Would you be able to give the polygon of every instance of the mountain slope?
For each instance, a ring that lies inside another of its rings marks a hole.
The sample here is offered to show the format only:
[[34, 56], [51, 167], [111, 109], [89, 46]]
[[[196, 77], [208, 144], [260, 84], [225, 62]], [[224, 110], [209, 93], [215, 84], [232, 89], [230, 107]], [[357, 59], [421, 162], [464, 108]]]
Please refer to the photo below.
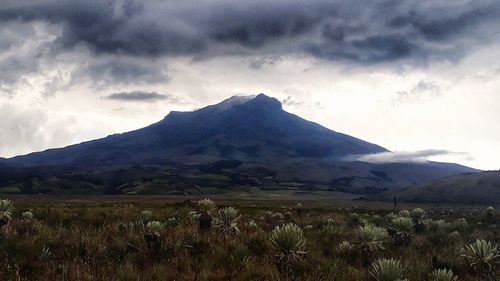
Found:
[[500, 204], [500, 171], [488, 171], [479, 173], [455, 175], [428, 183], [412, 187], [401, 192], [397, 195], [400, 201], [417, 202], [452, 203], [466, 204], [471, 203]]
[[[60, 165], [83, 166], [102, 164], [131, 163], [155, 158], [182, 161], [197, 161], [227, 158], [244, 161], [265, 162], [265, 163], [279, 161], [284, 158], [308, 157], [317, 158], [339, 158], [346, 155], [382, 152], [388, 151], [381, 147], [328, 129], [282, 110], [280, 102], [262, 94], [252, 99], [244, 99], [234, 97], [216, 105], [192, 112], [171, 112], [164, 120], [142, 129], [122, 134], [113, 135], [106, 138], [58, 149], [54, 149], [12, 158], [7, 162], [25, 166], [48, 165]], [[201, 154], [205, 157], [195, 157]]]

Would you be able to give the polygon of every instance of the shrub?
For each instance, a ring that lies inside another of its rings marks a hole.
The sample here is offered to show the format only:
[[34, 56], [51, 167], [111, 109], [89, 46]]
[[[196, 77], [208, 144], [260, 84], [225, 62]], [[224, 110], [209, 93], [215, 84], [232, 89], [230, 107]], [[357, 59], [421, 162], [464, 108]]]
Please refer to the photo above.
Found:
[[197, 202], [197, 204], [198, 208], [201, 213], [209, 213], [215, 209], [216, 205], [213, 200], [207, 199], [203, 199]]
[[22, 213], [21, 216], [23, 219], [29, 221], [27, 220], [31, 220], [34, 219], [34, 215], [33, 212], [29, 211], [26, 211]]
[[248, 228], [253, 229], [257, 229], [258, 227], [257, 223], [253, 220], [249, 220], [251, 221], [248, 221], [247, 226]]
[[490, 242], [483, 240], [478, 239], [473, 243], [468, 245], [463, 249], [463, 253], [461, 256], [465, 259], [469, 266], [477, 275], [485, 277], [490, 277], [494, 275], [495, 266], [500, 263], [500, 254], [498, 250], [497, 245], [494, 245]]
[[216, 226], [219, 230], [219, 233], [226, 236], [234, 234], [238, 234], [240, 232], [238, 226], [237, 228], [237, 223], [241, 216], [240, 217], [239, 212], [236, 208], [230, 207], [225, 207], [227, 208], [220, 209], [219, 212], [219, 217], [218, 217]]
[[354, 247], [351, 243], [347, 241], [342, 241], [337, 247], [337, 251], [339, 255], [340, 256], [345, 260], [349, 260], [353, 257], [353, 253]]
[[359, 227], [356, 233], [357, 242], [360, 248], [363, 253], [373, 253], [380, 250], [384, 250], [383, 244], [388, 237], [388, 233], [384, 228], [380, 227], [371, 224], [367, 224], [369, 225]]
[[164, 223], [157, 221], [150, 221], [152, 222], [148, 222], [146, 225], [147, 230], [157, 233], [161, 232], [165, 227], [166, 225]]
[[199, 229], [203, 231], [207, 231], [211, 229], [212, 225], [212, 221], [213, 219], [211, 215], [211, 212], [215, 209], [216, 205], [215, 204], [212, 200], [208, 199], [204, 199], [197, 202], [197, 206], [200, 213], [200, 215], [198, 219], [199, 225]]
[[487, 222], [491, 224], [494, 224], [495, 223], [494, 214], [495, 209], [492, 207], [490, 206], [486, 208]]
[[141, 220], [143, 224], [145, 224], [149, 221], [151, 220], [152, 216], [152, 212], [148, 210], [144, 210], [140, 212], [140, 218], [139, 216], [140, 222]]
[[400, 261], [393, 259], [379, 259], [372, 264], [372, 269], [370, 270], [370, 274], [375, 280], [380, 281], [395, 281], [403, 279], [404, 268]]
[[6, 199], [0, 199], [0, 227], [7, 224], [11, 220], [13, 212], [13, 204], [10, 200]]
[[414, 233], [414, 225], [413, 220], [407, 217], [398, 217], [400, 218], [393, 219], [391, 222], [390, 227], [389, 227], [397, 243], [405, 245], [408, 245], [413, 237]]
[[305, 249], [306, 241], [304, 237], [303, 230], [298, 226], [292, 223], [288, 223], [282, 227], [278, 226], [273, 230], [270, 239], [270, 245], [277, 253], [276, 257], [277, 259], [277, 265], [280, 272], [285, 275], [287, 280], [292, 270], [292, 266], [303, 261], [303, 258], [306, 253]]
[[430, 281], [455, 281], [459, 278], [458, 277], [454, 275], [452, 270], [442, 269], [437, 269], [433, 271], [430, 276]]
[[410, 211], [408, 210], [401, 210], [399, 213], [399, 215], [400, 217], [411, 218], [411, 214], [412, 215]]
[[425, 215], [426, 217], [426, 212], [424, 209], [420, 208], [415, 208], [411, 213], [411, 217], [413, 222], [415, 226], [415, 231], [418, 232], [422, 231], [423, 230], [425, 226], [424, 221]]

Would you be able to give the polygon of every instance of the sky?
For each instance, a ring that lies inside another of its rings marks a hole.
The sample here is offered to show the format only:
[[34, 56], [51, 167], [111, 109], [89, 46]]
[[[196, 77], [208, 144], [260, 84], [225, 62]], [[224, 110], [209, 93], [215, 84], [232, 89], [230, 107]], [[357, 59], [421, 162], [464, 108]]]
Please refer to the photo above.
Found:
[[384, 146], [394, 153], [364, 156], [365, 161], [418, 161], [426, 159], [455, 162], [481, 169], [500, 170], [500, 0], [449, 0], [445, 1], [365, 0], [252, 1], [202, 0], [167, 1], [135, 0], [38, 0], [34, 1], [2, 0], [0, 7], [0, 158], [67, 145], [139, 128], [160, 120], [172, 110], [180, 111], [197, 109], [235, 95], [267, 94], [281, 100], [284, 109], [332, 129]]

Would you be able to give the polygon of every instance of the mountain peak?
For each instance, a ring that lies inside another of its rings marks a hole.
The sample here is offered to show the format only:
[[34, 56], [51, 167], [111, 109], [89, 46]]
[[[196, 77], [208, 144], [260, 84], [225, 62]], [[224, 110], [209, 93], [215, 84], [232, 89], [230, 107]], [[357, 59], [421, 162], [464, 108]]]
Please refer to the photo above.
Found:
[[264, 110], [268, 111], [281, 110], [282, 108], [281, 102], [277, 99], [273, 97], [268, 96], [262, 93], [256, 95], [235, 95], [220, 102], [216, 104], [211, 105], [191, 111], [171, 111], [163, 120], [167, 120], [178, 117], [187, 116], [192, 113], [222, 112], [230, 109], [236, 106], [240, 106], [244, 105], [247, 107], [252, 108], [252, 110]]
[[241, 96], [236, 95], [224, 100], [221, 102], [214, 105], [213, 106], [213, 107], [221, 110], [225, 110], [232, 107], [236, 105], [240, 105], [245, 103], [256, 98], [256, 95]]
[[229, 98], [213, 106], [223, 110], [227, 109], [236, 105], [240, 105], [248, 103], [255, 104], [261, 106], [270, 106], [276, 108], [281, 108], [281, 103], [275, 98], [266, 95], [262, 93], [256, 95], [240, 96], [236, 95]]
[[266, 106], [278, 109], [280, 109], [283, 107], [282, 106], [281, 102], [277, 99], [273, 97], [270, 97], [262, 93], [261, 93], [251, 100], [251, 102], [255, 103], [262, 106]]
[[209, 106], [196, 110], [194, 112], [210, 110], [224, 111], [234, 107], [234, 106], [247, 105], [254, 107], [260, 108], [275, 109], [281, 109], [282, 107], [280, 102], [276, 98], [270, 97], [262, 93], [257, 95], [250, 95], [244, 96], [236, 95], [222, 101], [222, 102]]

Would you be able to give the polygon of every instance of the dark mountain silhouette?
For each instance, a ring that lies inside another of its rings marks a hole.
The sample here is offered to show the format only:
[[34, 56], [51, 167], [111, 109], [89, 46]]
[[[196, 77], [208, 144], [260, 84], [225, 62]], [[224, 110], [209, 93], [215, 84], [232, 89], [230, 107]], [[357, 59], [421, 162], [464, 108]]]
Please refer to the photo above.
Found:
[[138, 130], [66, 147], [28, 154], [0, 161], [17, 172], [8, 174], [7, 168], [0, 168], [0, 191], [17, 192], [80, 192], [103, 193], [167, 193], [172, 191], [189, 192], [192, 187], [201, 188], [210, 186], [218, 188], [247, 187], [337, 190], [360, 193], [370, 193], [407, 186], [458, 173], [476, 171], [469, 168], [454, 164], [432, 162], [428, 163], [407, 163], [373, 164], [362, 162], [348, 162], [341, 160], [346, 156], [351, 155], [387, 152], [385, 148], [326, 128], [284, 111], [279, 100], [261, 94], [254, 97], [233, 97], [220, 103], [191, 112], [172, 112], [159, 122]]
[[362, 154], [388, 151], [379, 146], [342, 134], [335, 132], [282, 110], [280, 101], [261, 94], [254, 98], [240, 97], [233, 97], [215, 105], [192, 112], [172, 112], [161, 121], [145, 128], [122, 134], [117, 134], [101, 139], [58, 149], [53, 149], [12, 158], [8, 162], [24, 166], [45, 165], [59, 165], [82, 166], [102, 164], [130, 163], [154, 158], [187, 161], [197, 158], [192, 155], [201, 155], [224, 159], [228, 158], [242, 161], [269, 162], [279, 161], [283, 157], [337, 158], [352, 154]]

